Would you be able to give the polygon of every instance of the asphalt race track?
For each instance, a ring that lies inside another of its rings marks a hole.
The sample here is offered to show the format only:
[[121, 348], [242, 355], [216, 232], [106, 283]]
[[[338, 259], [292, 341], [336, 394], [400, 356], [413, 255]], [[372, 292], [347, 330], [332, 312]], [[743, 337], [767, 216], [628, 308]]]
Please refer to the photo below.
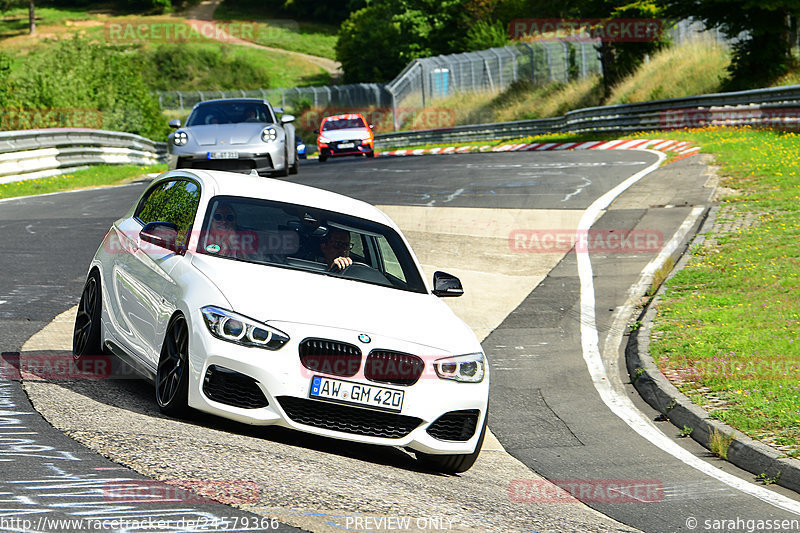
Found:
[[[639, 399], [623, 370], [624, 330], [632, 318], [629, 291], [643, 271], [676, 232], [696, 231], [711, 205], [713, 190], [698, 155], [670, 164], [644, 176], [589, 221], [594, 239], [588, 253], [568, 253], [563, 244], [602, 195], [657, 161], [654, 152], [606, 151], [477, 154], [305, 162], [294, 181], [339, 192], [382, 206], [403, 229], [427, 271], [437, 267], [462, 277], [467, 294], [452, 306], [481, 337], [493, 370], [489, 427], [500, 443], [489, 441], [475, 467], [461, 476], [440, 476], [419, 470], [406, 452], [317, 439], [276, 428], [251, 428], [203, 415], [184, 420], [165, 419], [154, 406], [151, 386], [138, 380], [31, 383], [0, 379], [0, 519], [25, 516], [94, 519], [118, 516], [228, 518], [228, 527], [193, 531], [269, 530], [268, 518], [314, 531], [405, 530], [402, 520], [378, 522], [380, 518], [409, 518], [412, 530], [497, 531], [751, 531], [759, 519], [774, 531], [800, 530], [800, 504], [796, 493], [752, 484], [753, 476], [712, 457], [667, 422], [653, 422], [657, 415]], [[7, 361], [32, 348], [29, 339], [78, 302], [88, 262], [111, 222], [125, 212], [144, 187], [142, 183], [118, 188], [82, 191], [0, 202], [0, 269], [0, 345]], [[177, 490], [150, 491], [170, 497], [144, 503], [114, 501], [107, 487], [144, 479], [141, 474], [163, 480], [215, 480], [217, 489], [231, 483], [253, 484], [254, 496], [231, 501], [240, 509], [217, 504]], [[37, 337], [36, 350], [65, 351], [68, 346], [57, 327]], [[573, 495], [610, 519], [551, 489], [538, 475], [574, 489]], [[620, 234], [631, 230], [641, 238], [620, 246]], [[25, 391], [48, 421], [33, 412]], [[99, 510], [92, 514], [87, 501], [90, 493]], [[69, 333], [70, 318], [65, 314], [61, 328]], [[580, 305], [592, 293], [594, 306]], [[591, 333], [597, 336], [592, 359]]]

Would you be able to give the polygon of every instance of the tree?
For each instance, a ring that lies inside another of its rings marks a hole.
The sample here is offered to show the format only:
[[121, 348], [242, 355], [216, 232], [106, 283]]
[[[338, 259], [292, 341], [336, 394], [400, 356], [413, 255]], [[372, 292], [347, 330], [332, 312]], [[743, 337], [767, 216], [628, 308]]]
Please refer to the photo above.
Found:
[[[640, 19], [646, 21], [662, 17], [662, 10], [655, 0], [565, 0], [561, 2], [553, 2], [549, 0], [501, 0], [496, 10], [497, 16], [507, 24], [512, 20], [518, 18], [561, 19], [565, 20], [600, 19], [606, 23], [621, 19]], [[603, 70], [603, 80], [605, 96], [609, 95], [613, 86], [635, 70], [648, 55], [666, 45], [666, 41], [662, 37], [636, 42], [626, 42], [616, 39], [601, 31], [598, 49]]]
[[497, 4], [497, 0], [375, 0], [366, 7], [351, 14], [341, 25], [337, 47], [337, 59], [341, 62], [344, 72], [344, 80], [349, 83], [387, 81], [393, 78], [413, 59], [434, 55], [455, 53], [504, 45], [507, 41], [504, 26], [498, 23], [492, 14]]
[[693, 18], [703, 21], [708, 28], [718, 28], [731, 37], [743, 36], [733, 47], [733, 58], [729, 70], [731, 75], [730, 88], [746, 88], [768, 84], [787, 72], [791, 59], [790, 17], [796, 17], [800, 11], [800, 0], [766, 0], [755, 2], [748, 0], [706, 0], [699, 2], [692, 0], [659, 0], [664, 7], [668, 16], [679, 18]]
[[6, 11], [14, 7], [19, 7], [27, 4], [29, 19], [29, 34], [34, 35], [36, 31], [35, 10], [34, 0], [0, 0], [0, 11]]

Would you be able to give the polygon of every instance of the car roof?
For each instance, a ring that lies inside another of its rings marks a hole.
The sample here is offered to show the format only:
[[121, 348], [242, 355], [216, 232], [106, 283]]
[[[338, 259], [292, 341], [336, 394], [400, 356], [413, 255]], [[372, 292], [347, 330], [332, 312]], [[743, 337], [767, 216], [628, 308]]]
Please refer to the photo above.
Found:
[[339, 114], [337, 115], [333, 115], [327, 116], [322, 119], [323, 122], [329, 120], [348, 119], [359, 118], [364, 119], [364, 116], [360, 114]]
[[231, 103], [235, 102], [242, 103], [260, 103], [269, 105], [269, 102], [267, 100], [260, 98], [226, 98], [222, 99], [205, 100], [200, 102], [193, 107], [196, 107], [208, 104], [225, 103]]
[[235, 196], [276, 201], [300, 205], [342, 213], [383, 224], [398, 229], [393, 221], [381, 211], [369, 203], [336, 193], [317, 188], [286, 181], [239, 173], [211, 170], [196, 170], [182, 169], [163, 174], [160, 178], [190, 174], [199, 178], [207, 192], [213, 195]]

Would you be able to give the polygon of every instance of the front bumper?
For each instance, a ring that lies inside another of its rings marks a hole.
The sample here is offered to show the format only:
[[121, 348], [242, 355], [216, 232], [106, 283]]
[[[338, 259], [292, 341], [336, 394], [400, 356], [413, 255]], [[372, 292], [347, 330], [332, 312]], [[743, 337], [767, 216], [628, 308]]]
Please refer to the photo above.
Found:
[[223, 150], [216, 150], [193, 153], [183, 152], [174, 152], [169, 154], [168, 163], [170, 169], [184, 168], [210, 170], [221, 170], [248, 173], [253, 170], [261, 174], [268, 174], [285, 168], [286, 162], [283, 151], [279, 149], [275, 149], [264, 151], [241, 151], [233, 147], [228, 151], [237, 152], [238, 158], [217, 159], [209, 157], [209, 152], [219, 152]]
[[[373, 152], [374, 148], [374, 144], [371, 142], [366, 142], [360, 139], [355, 139], [353, 140], [339, 141], [327, 143], [327, 147], [319, 146], [319, 153], [328, 157], [344, 156], [359, 155]], [[347, 147], [347, 144], [353, 144], [353, 147]]]
[[[405, 386], [372, 381], [365, 378], [363, 361], [357, 373], [349, 378], [308, 370], [300, 363], [299, 342], [308, 337], [335, 339], [355, 339], [354, 333], [316, 326], [272, 324], [290, 335], [291, 341], [277, 351], [245, 347], [214, 338], [205, 329], [200, 316], [191, 338], [189, 404], [196, 409], [252, 425], [278, 425], [312, 434], [370, 444], [400, 446], [431, 454], [448, 454], [471, 453], [475, 448], [486, 414], [489, 387], [488, 372], [481, 383], [459, 383], [438, 378], [430, 365], [432, 359], [450, 354], [420, 354], [425, 362], [425, 369], [416, 384]], [[309, 398], [313, 376], [326, 376], [334, 379], [405, 391], [402, 411], [395, 413]], [[410, 345], [372, 335], [372, 346], [409, 353]]]

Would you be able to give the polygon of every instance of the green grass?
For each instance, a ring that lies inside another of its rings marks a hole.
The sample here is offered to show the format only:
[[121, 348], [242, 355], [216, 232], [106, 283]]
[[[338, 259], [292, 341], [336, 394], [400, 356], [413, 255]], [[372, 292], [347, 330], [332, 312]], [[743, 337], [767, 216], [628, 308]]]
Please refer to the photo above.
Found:
[[[76, 9], [49, 7], [42, 7], [36, 6], [35, 11], [37, 30], [39, 26], [59, 25], [64, 24], [68, 21], [88, 20], [93, 16], [84, 10]], [[15, 7], [3, 12], [0, 18], [0, 39], [21, 35], [27, 35], [29, 22], [28, 7]]]
[[111, 185], [116, 185], [132, 181], [146, 174], [167, 171], [166, 164], [152, 166], [120, 165], [101, 165], [57, 176], [0, 184], [0, 199], [49, 193]]
[[333, 25], [267, 17], [261, 12], [229, 2], [224, 2], [215, 11], [214, 18], [219, 21], [251, 21], [256, 23], [253, 33], [242, 37], [246, 39], [261, 45], [299, 52], [335, 60], [335, 49], [337, 41], [338, 27]]
[[704, 245], [693, 247], [689, 264], [667, 283], [667, 291], [659, 305], [651, 351], [660, 367], [679, 373], [684, 383], [678, 386], [701, 404], [708, 393], [727, 401], [726, 408], [714, 412], [713, 416], [751, 436], [800, 450], [800, 352], [800, 169], [800, 135], [737, 128], [681, 131], [658, 136], [693, 141], [715, 155], [725, 177], [723, 185], [738, 191], [723, 199], [719, 221], [753, 220], [750, 225], [717, 235]]

